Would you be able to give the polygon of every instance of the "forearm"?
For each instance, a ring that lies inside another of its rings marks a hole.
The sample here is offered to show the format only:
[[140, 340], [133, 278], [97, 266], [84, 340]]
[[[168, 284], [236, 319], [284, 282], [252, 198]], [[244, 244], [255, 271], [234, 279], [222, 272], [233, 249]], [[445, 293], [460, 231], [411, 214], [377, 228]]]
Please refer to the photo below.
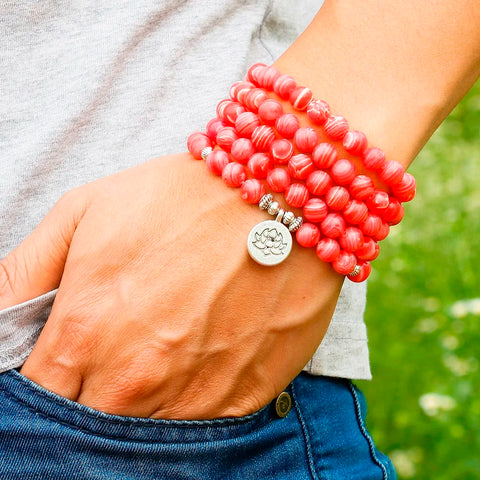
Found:
[[327, 0], [311, 24], [275, 64], [281, 72], [290, 74], [300, 83], [313, 89], [314, 97], [326, 100], [334, 112], [347, 117], [351, 127], [365, 132], [371, 144], [381, 147], [390, 159], [396, 159], [405, 165], [409, 165], [434, 131], [480, 75], [480, 8], [477, 2], [470, 0], [434, 2], [418, 2], [414, 0], [395, 2]]

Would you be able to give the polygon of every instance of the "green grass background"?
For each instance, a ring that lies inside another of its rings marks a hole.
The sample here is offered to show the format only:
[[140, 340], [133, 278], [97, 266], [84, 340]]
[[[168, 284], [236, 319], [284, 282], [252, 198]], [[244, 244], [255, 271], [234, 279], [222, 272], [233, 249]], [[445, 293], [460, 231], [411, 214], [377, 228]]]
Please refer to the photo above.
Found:
[[393, 459], [400, 479], [457, 480], [480, 479], [480, 194], [480, 83], [479, 81], [434, 135], [410, 169], [417, 179], [417, 198], [406, 206], [405, 218], [400, 225], [392, 228], [391, 234], [382, 244], [381, 256], [374, 262], [374, 271], [370, 279], [366, 319], [369, 331], [372, 367], [374, 378], [372, 382], [358, 382], [366, 395], [369, 406], [368, 425], [378, 447]]

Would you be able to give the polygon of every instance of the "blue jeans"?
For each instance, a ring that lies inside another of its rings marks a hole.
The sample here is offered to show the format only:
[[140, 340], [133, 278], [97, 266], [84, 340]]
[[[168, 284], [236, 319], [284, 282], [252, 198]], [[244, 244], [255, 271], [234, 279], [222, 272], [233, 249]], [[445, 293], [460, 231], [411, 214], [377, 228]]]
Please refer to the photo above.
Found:
[[287, 389], [293, 405], [286, 417], [280, 418], [273, 403], [250, 416], [203, 421], [180, 421], [131, 418], [106, 415], [48, 392], [13, 370], [0, 375], [0, 478], [8, 480], [57, 479], [193, 480], [206, 479], [245, 480], [292, 480], [315, 479], [321, 480], [396, 479], [390, 460], [376, 449], [365, 427], [366, 404], [362, 393], [348, 380], [312, 376], [305, 373], [300, 374]]

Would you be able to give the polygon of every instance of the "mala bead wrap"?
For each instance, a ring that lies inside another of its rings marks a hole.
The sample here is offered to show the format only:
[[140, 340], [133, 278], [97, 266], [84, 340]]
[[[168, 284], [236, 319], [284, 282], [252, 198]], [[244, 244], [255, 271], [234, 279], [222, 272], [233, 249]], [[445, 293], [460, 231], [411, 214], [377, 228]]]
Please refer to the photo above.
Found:
[[247, 164], [247, 168], [254, 177], [258, 179], [262, 179], [266, 178], [268, 173], [273, 167], [273, 162], [270, 156], [264, 153], [256, 153], [252, 155]]
[[341, 236], [345, 232], [346, 228], [345, 220], [340, 214], [336, 213], [329, 213], [322, 222], [320, 226], [322, 234], [328, 237], [333, 238], [337, 238]]
[[205, 134], [201, 132], [194, 132], [188, 137], [187, 142], [187, 147], [189, 151], [195, 159], [202, 159], [201, 153], [204, 148], [212, 146], [212, 142], [210, 138]]
[[225, 118], [225, 114], [224, 114], [226, 106], [233, 102], [229, 99], [224, 99], [220, 101], [219, 101], [216, 107], [217, 118], [218, 117], [224, 120]]
[[257, 62], [249, 67], [246, 77], [247, 80], [255, 85], [259, 85], [257, 76], [260, 71], [267, 66], [266, 64], [259, 62]]
[[389, 202], [387, 209], [383, 212], [382, 217], [384, 221], [390, 225], [394, 225], [399, 224], [402, 219], [404, 215], [404, 208], [402, 204], [394, 197], [390, 197]]
[[216, 138], [217, 134], [219, 130], [227, 125], [225, 121], [219, 118], [214, 118], [207, 123], [206, 128], [206, 133], [209, 138], [214, 141]]
[[343, 139], [343, 145], [346, 151], [350, 154], [358, 156], [362, 156], [366, 150], [368, 145], [368, 141], [366, 136], [363, 132], [359, 131], [348, 131]]
[[251, 82], [243, 81], [238, 81], [240, 82], [235, 82], [230, 88], [229, 93], [232, 100], [238, 102], [243, 103], [240, 99], [242, 96], [255, 87]]
[[382, 222], [381, 218], [377, 215], [370, 213], [368, 213], [365, 220], [359, 224], [359, 227], [365, 235], [369, 236], [374, 238], [378, 233], [382, 227]]
[[333, 267], [336, 272], [342, 275], [347, 275], [354, 270], [357, 263], [357, 258], [353, 253], [347, 252], [342, 250], [333, 261], [332, 264]]
[[356, 199], [361, 200], [369, 199], [375, 191], [375, 187], [372, 179], [365, 175], [357, 175], [352, 181], [349, 187], [350, 194]]
[[290, 102], [295, 109], [301, 111], [305, 110], [312, 99], [313, 95], [312, 91], [307, 87], [299, 86], [292, 90], [289, 98]]
[[364, 243], [362, 247], [361, 247], [355, 252], [357, 257], [362, 260], [367, 260], [371, 261], [375, 259], [378, 255], [380, 251], [379, 243], [370, 237], [364, 237]]
[[372, 236], [373, 239], [378, 242], [384, 239], [388, 236], [390, 228], [388, 224], [386, 222], [382, 222], [380, 229], [373, 235]]
[[293, 138], [296, 131], [300, 128], [300, 124], [298, 119], [295, 115], [290, 113], [286, 113], [279, 117], [275, 123], [275, 127], [277, 131], [282, 137], [289, 138]]
[[222, 172], [222, 178], [227, 186], [236, 188], [240, 186], [247, 178], [247, 174], [245, 168], [242, 164], [234, 162], [230, 162], [225, 165]]
[[337, 161], [338, 156], [337, 151], [334, 146], [328, 143], [323, 142], [314, 147], [312, 154], [312, 160], [318, 168], [323, 169], [331, 168], [333, 164]]
[[243, 103], [248, 110], [257, 113], [259, 107], [262, 103], [268, 99], [267, 95], [261, 88], [255, 88], [248, 91], [245, 95], [243, 99]]
[[402, 181], [405, 170], [403, 166], [398, 162], [394, 160], [386, 161], [382, 168], [378, 172], [380, 179], [387, 185], [392, 187]]
[[357, 265], [358, 266], [360, 267], [360, 271], [357, 275], [353, 276], [348, 276], [347, 278], [351, 281], [357, 283], [363, 282], [367, 279], [371, 272], [371, 264], [368, 262], [359, 261]]
[[292, 92], [297, 86], [296, 82], [291, 76], [287, 75], [280, 75], [275, 81], [273, 85], [273, 91], [281, 98], [285, 100], [289, 99]]
[[294, 141], [295, 145], [300, 152], [307, 153], [311, 153], [314, 148], [318, 142], [318, 136], [317, 132], [313, 129], [309, 127], [301, 127], [295, 132], [294, 137]]
[[349, 126], [348, 122], [344, 117], [336, 115], [332, 115], [328, 117], [328, 118], [324, 126], [324, 130], [327, 135], [334, 140], [342, 140], [345, 136], [349, 130]]
[[241, 198], [248, 203], [254, 204], [258, 203], [265, 193], [265, 188], [263, 184], [259, 180], [255, 179], [246, 179], [240, 187], [241, 194]]
[[298, 154], [293, 156], [288, 163], [288, 171], [291, 176], [296, 179], [300, 179], [305, 180], [315, 169], [315, 168], [311, 159], [308, 155], [302, 154]]
[[325, 194], [331, 188], [333, 183], [331, 178], [329, 174], [322, 170], [315, 170], [309, 175], [306, 181], [306, 185], [310, 193], [317, 196], [321, 196]]
[[294, 148], [292, 143], [286, 139], [275, 139], [270, 146], [270, 153], [275, 163], [282, 165], [287, 164], [292, 157], [294, 152]]
[[235, 125], [235, 122], [238, 116], [246, 111], [244, 106], [237, 102], [232, 102], [229, 104], [225, 106], [224, 113], [225, 121], [226, 121], [231, 125]]
[[261, 125], [256, 127], [252, 134], [251, 138], [252, 142], [258, 151], [268, 151], [272, 143], [276, 138], [275, 132], [274, 132], [273, 128], [267, 125]]
[[261, 125], [260, 119], [255, 113], [251, 112], [245, 112], [240, 114], [237, 118], [235, 122], [235, 129], [240, 137], [251, 137], [255, 128]]
[[293, 207], [300, 208], [304, 206], [309, 199], [309, 193], [305, 185], [298, 183], [292, 183], [285, 191], [285, 199], [288, 204]]
[[353, 199], [348, 202], [343, 211], [344, 218], [348, 223], [353, 225], [357, 225], [363, 222], [367, 218], [368, 212], [368, 208], [364, 202], [359, 200]]
[[341, 185], [347, 185], [351, 183], [354, 179], [356, 174], [355, 167], [351, 161], [346, 159], [342, 159], [337, 161], [332, 165], [331, 170], [331, 176], [334, 181], [335, 182]]
[[207, 155], [206, 162], [207, 167], [210, 171], [216, 175], [222, 175], [223, 170], [225, 166], [229, 163], [229, 157], [227, 153], [223, 150], [214, 150]]
[[220, 129], [217, 134], [216, 139], [216, 143], [222, 148], [228, 152], [230, 152], [233, 142], [239, 138], [237, 134], [235, 128], [227, 126]]
[[258, 82], [258, 85], [263, 88], [270, 91], [273, 90], [273, 86], [275, 82], [281, 75], [277, 68], [273, 66], [269, 66], [258, 69], [255, 76]]
[[341, 244], [342, 249], [348, 252], [355, 252], [359, 249], [364, 245], [364, 236], [362, 232], [359, 228], [353, 227], [347, 227], [344, 233], [340, 236], [339, 240], [340, 246]]
[[389, 205], [390, 197], [387, 192], [380, 190], [376, 190], [366, 201], [367, 206], [371, 212], [377, 214], [381, 217], [385, 213]]
[[326, 204], [322, 199], [314, 197], [309, 199], [306, 203], [303, 208], [303, 216], [310, 222], [317, 223], [321, 223], [326, 217], [328, 213], [328, 208]]
[[315, 124], [320, 125], [324, 125], [330, 115], [330, 108], [328, 104], [322, 100], [313, 100], [308, 104], [307, 109], [307, 115], [310, 120]]
[[367, 169], [372, 171], [377, 172], [382, 169], [386, 161], [385, 158], [385, 153], [380, 149], [376, 147], [371, 147], [366, 150], [362, 158], [364, 164]]
[[328, 263], [334, 261], [339, 254], [341, 250], [339, 243], [335, 240], [331, 238], [326, 237], [321, 239], [318, 243], [316, 249], [316, 253], [319, 258], [323, 261]]
[[414, 177], [407, 172], [403, 176], [402, 181], [392, 187], [393, 192], [394, 194], [400, 202], [406, 202], [410, 201], [415, 197], [416, 191], [416, 182]]
[[260, 105], [258, 111], [258, 115], [263, 122], [268, 125], [274, 125], [276, 121], [283, 113], [283, 108], [281, 104], [276, 100], [268, 99]]
[[250, 139], [244, 138], [239, 138], [232, 143], [232, 144], [230, 153], [234, 161], [244, 164], [246, 164], [250, 158], [256, 151]]
[[314, 246], [319, 242], [320, 238], [320, 232], [319, 228], [315, 225], [311, 223], [304, 223], [296, 232], [296, 238], [298, 242], [302, 247], [306, 248], [310, 248]]
[[338, 211], [344, 209], [348, 203], [350, 199], [350, 195], [348, 191], [345, 187], [339, 186], [332, 186], [327, 192], [325, 198], [326, 204], [333, 210]]
[[275, 192], [281, 192], [285, 191], [287, 187], [291, 184], [291, 180], [290, 176], [287, 171], [283, 168], [274, 168], [268, 172], [267, 177], [267, 183], [270, 189]]

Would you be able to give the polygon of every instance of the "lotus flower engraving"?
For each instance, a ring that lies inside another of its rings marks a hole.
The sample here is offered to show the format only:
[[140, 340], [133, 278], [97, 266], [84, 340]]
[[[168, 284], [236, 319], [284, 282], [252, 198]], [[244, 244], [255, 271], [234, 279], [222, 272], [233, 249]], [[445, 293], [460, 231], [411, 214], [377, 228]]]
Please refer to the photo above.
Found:
[[253, 243], [254, 246], [260, 250], [262, 250], [265, 256], [270, 255], [283, 255], [286, 253], [284, 251], [287, 247], [287, 243], [284, 242], [283, 236], [281, 232], [278, 232], [276, 228], [265, 227], [261, 233], [255, 232], [255, 240]]

